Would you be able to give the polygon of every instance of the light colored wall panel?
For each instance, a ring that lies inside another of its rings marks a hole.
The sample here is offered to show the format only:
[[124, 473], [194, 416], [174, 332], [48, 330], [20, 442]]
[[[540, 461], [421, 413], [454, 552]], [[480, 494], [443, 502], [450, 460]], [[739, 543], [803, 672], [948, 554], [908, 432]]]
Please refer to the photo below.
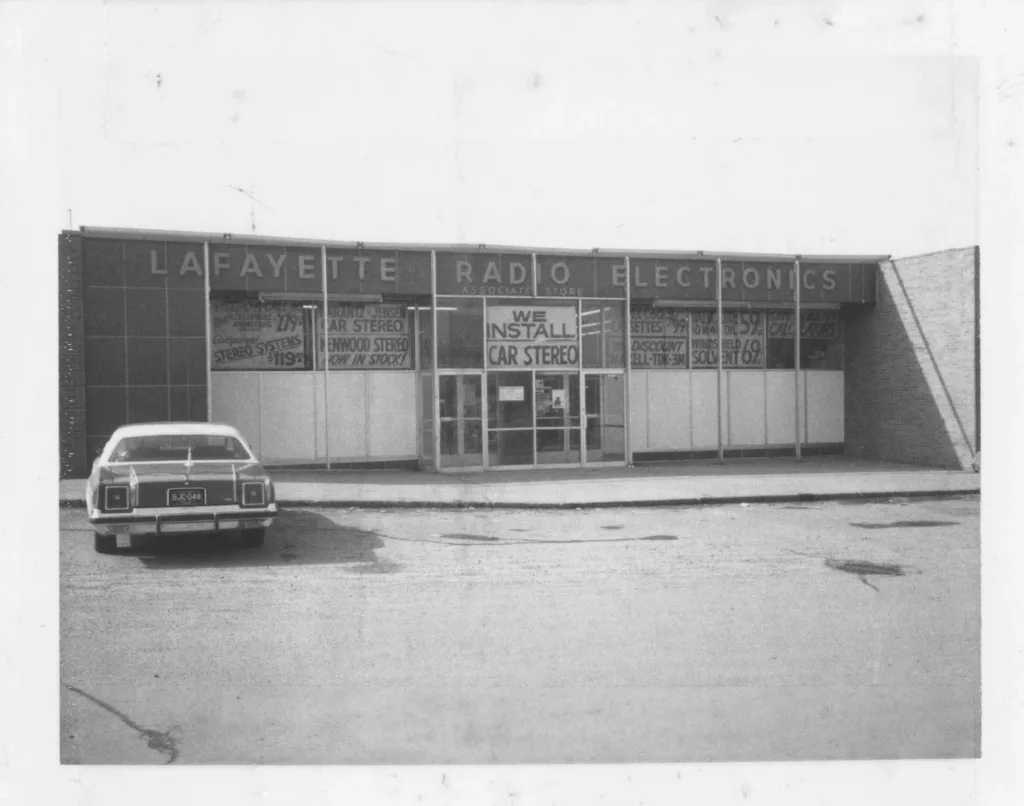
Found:
[[410, 372], [372, 372], [368, 374], [369, 401], [367, 422], [369, 431], [369, 458], [373, 460], [417, 458], [416, 420], [417, 416], [416, 375]]
[[728, 396], [728, 421], [727, 444], [734, 446], [753, 446], [766, 444], [765, 381], [763, 372], [751, 370], [727, 370], [725, 374], [727, 382]]
[[232, 425], [240, 431], [258, 457], [262, 457], [260, 433], [259, 392], [259, 372], [218, 372], [211, 372], [211, 417], [213, 421]]
[[[718, 442], [716, 431], [718, 424], [718, 394], [716, 390], [717, 372], [708, 370], [691, 372], [691, 408], [693, 443], [691, 449], [698, 450], [718, 449]], [[727, 403], [727, 397], [723, 394], [723, 403]]]
[[844, 441], [844, 375], [842, 371], [810, 370], [806, 372], [807, 428], [807, 438], [810, 443], [838, 443]]
[[331, 372], [329, 378], [329, 405], [328, 434], [331, 461], [365, 461], [367, 457], [366, 440], [367, 408], [366, 390], [367, 386], [366, 372], [355, 371]]
[[261, 457], [265, 462], [296, 463], [313, 461], [315, 457], [315, 434], [314, 373], [310, 372], [261, 373], [261, 392], [260, 396], [262, 445]]
[[649, 438], [647, 425], [648, 421], [648, 376], [652, 373], [633, 370], [630, 374], [630, 419], [629, 430], [631, 448], [633, 452], [643, 452], [648, 450]]
[[767, 443], [774, 445], [793, 445], [795, 438], [795, 410], [794, 389], [795, 379], [793, 370], [767, 370]]
[[691, 448], [690, 422], [691, 418], [690, 387], [690, 372], [666, 370], [648, 372], [648, 390], [647, 388], [649, 441], [651, 450], [662, 450], [666, 451], [687, 450]]

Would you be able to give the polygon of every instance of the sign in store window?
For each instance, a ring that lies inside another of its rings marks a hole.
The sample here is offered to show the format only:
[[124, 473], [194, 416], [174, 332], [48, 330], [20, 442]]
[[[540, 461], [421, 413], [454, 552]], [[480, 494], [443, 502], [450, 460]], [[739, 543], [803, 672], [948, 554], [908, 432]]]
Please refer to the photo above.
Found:
[[247, 300], [211, 300], [211, 369], [216, 370], [267, 370], [308, 369], [310, 365], [309, 344], [306, 334], [307, 316], [302, 305], [294, 303], [263, 303]]
[[412, 339], [409, 312], [406, 305], [381, 303], [377, 304], [330, 304], [328, 308], [327, 344], [325, 348], [322, 326], [322, 308], [317, 311], [318, 349], [317, 369], [323, 369], [325, 354], [329, 355], [330, 369], [412, 369]]
[[488, 366], [492, 368], [575, 368], [579, 366], [579, 340], [576, 306], [502, 305], [490, 305], [487, 312], [487, 344]]

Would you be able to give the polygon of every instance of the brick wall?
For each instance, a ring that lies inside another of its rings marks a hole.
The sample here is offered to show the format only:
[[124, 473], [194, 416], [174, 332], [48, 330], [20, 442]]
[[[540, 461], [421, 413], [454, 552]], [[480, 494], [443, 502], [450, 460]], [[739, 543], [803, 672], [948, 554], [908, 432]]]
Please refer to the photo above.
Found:
[[979, 310], [977, 290], [979, 255], [976, 246], [885, 262], [880, 268], [877, 303], [872, 306], [851, 306], [843, 311], [846, 338], [845, 433], [847, 455], [949, 468], [970, 469], [979, 444], [980, 428], [978, 417], [979, 368], [977, 347]]
[[90, 462], [86, 452], [86, 413], [83, 291], [82, 272], [83, 266], [81, 237], [69, 234], [61, 234], [58, 245], [59, 343], [59, 422], [60, 466], [61, 478], [81, 478], [87, 475]]

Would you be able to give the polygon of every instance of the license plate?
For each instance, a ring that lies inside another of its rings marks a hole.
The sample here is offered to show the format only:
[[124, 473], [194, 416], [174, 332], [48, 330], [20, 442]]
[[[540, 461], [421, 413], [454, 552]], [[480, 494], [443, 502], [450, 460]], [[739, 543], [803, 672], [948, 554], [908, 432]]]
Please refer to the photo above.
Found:
[[206, 499], [206, 492], [204, 488], [175, 488], [168, 491], [168, 506], [201, 506], [205, 505]]

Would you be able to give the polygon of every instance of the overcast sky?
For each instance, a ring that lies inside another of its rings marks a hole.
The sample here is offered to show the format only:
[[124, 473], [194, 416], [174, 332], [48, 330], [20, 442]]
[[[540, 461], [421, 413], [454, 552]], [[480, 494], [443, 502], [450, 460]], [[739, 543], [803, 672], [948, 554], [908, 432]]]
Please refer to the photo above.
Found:
[[[955, 55], [949, 4], [865, 4], [860, 13], [823, 3], [761, 5], [734, 2], [685, 6], [566, 3], [553, 6], [327, 3], [302, 8], [270, 3], [254, 15], [249, 4], [110, 5], [84, 13], [71, 5], [60, 29], [59, 203], [54, 226], [80, 225], [245, 232], [255, 223], [258, 234], [366, 241], [499, 243], [542, 246], [725, 249], [738, 251], [912, 254], [977, 243], [978, 104], [976, 63]], [[233, 187], [253, 190], [257, 205]]]

